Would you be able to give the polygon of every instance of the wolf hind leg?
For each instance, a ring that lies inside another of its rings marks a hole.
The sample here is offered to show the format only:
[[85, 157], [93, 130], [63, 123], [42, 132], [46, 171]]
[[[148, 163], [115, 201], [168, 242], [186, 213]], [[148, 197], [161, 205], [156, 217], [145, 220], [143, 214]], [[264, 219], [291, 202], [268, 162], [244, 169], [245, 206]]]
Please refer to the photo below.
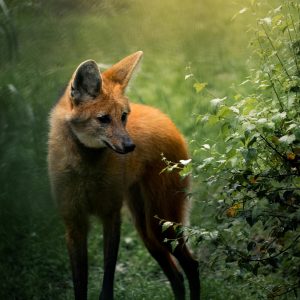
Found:
[[177, 266], [172, 256], [166, 247], [160, 243], [155, 234], [151, 229], [149, 232], [149, 225], [146, 223], [152, 222], [157, 223], [157, 221], [154, 217], [154, 215], [149, 219], [149, 214], [145, 214], [145, 203], [143, 199], [143, 194], [141, 189], [138, 184], [131, 188], [130, 192], [130, 196], [128, 202], [128, 206], [131, 212], [134, 219], [135, 226], [144, 243], [144, 244], [151, 255], [159, 264], [170, 283], [176, 300], [185, 300], [185, 289], [182, 275]]

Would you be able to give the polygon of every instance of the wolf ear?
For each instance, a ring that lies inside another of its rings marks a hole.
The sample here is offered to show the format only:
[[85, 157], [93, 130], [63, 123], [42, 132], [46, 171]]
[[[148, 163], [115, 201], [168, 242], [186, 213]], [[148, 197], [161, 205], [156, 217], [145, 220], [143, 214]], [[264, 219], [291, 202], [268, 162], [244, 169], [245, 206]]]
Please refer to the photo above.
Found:
[[139, 51], [135, 53], [126, 57], [114, 65], [103, 73], [103, 76], [120, 85], [122, 90], [125, 91], [126, 87], [128, 86], [129, 82], [137, 68], [141, 59], [143, 55], [143, 51]]
[[88, 100], [97, 97], [100, 93], [102, 82], [100, 71], [96, 62], [92, 60], [87, 60], [79, 65], [77, 69], [74, 74], [73, 79], [71, 83], [71, 96], [74, 100], [75, 104], [79, 104], [82, 101]]

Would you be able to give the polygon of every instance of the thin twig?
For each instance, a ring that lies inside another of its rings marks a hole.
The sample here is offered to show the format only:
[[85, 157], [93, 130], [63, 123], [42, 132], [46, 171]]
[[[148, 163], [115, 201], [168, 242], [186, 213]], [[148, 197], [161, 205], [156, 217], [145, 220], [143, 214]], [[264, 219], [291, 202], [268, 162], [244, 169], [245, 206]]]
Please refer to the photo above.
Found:
[[262, 23], [261, 25], [272, 48], [275, 52], [275, 54], [282, 67], [286, 74], [289, 78], [290, 79], [292, 79], [284, 65], [273, 43], [273, 42], [268, 34], [268, 32], [266, 30], [264, 25]]
[[280, 251], [276, 254], [272, 256], [270, 256], [266, 258], [254, 259], [250, 258], [250, 261], [255, 261], [260, 262], [275, 258], [279, 256], [287, 251], [293, 247], [296, 242], [300, 237], [300, 233], [294, 240], [295, 241], [292, 241], [290, 245], [284, 249]]
[[[288, 31], [289, 37], [291, 44], [291, 46], [289, 48], [291, 49], [294, 59], [294, 60], [297, 70], [298, 74], [300, 72], [298, 64], [297, 57], [295, 51], [295, 50], [292, 44], [293, 42], [293, 41], [290, 30], [289, 26], [287, 27]], [[296, 30], [293, 18], [292, 17], [290, 10], [290, 6], [288, 4], [288, 8], [290, 13], [289, 15], [294, 29], [295, 34], [296, 32]], [[287, 17], [288, 19], [288, 14]]]
[[[284, 111], [284, 107], [279, 95], [275, 87], [275, 84], [269, 72], [266, 72], [268, 76], [270, 82], [273, 90], [274, 91], [280, 105], [282, 111]], [[258, 36], [258, 42], [261, 50], [263, 54], [263, 56], [265, 63], [268, 63], [268, 59], [264, 53], [263, 48], [263, 47], [259, 38]], [[279, 79], [278, 80], [278, 81], [282, 87], [283, 87], [283, 86]]]
[[283, 155], [274, 147], [273, 146], [268, 140], [267, 142], [267, 140], [261, 133], [260, 136], [271, 149], [280, 157], [285, 161], [288, 159]]

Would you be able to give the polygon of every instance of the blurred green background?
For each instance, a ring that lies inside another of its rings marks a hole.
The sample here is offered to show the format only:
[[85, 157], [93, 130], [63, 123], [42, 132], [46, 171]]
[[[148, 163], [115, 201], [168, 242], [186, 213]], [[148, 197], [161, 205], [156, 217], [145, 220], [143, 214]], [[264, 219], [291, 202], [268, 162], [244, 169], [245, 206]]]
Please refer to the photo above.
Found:
[[[185, 75], [193, 73], [199, 81], [208, 83], [209, 91], [216, 97], [232, 96], [238, 92], [239, 86], [247, 74], [249, 53], [248, 43], [251, 36], [247, 31], [249, 25], [255, 25], [256, 19], [254, 15], [238, 13], [252, 1], [192, 0], [154, 0], [150, 1], [134, 0], [86, 0], [39, 0], [27, 1], [7, 0], [0, 2], [0, 275], [0, 299], [72, 299], [73, 295], [69, 264], [64, 242], [64, 230], [50, 195], [46, 166], [48, 119], [49, 112], [79, 63], [90, 58], [104, 65], [112, 64], [135, 51], [144, 50], [144, 57], [141, 70], [128, 93], [132, 101], [150, 104], [160, 108], [171, 117], [189, 141], [195, 138], [199, 143], [208, 138], [214, 138], [217, 133], [204, 131], [201, 127], [196, 127], [193, 115], [206, 112], [209, 108], [206, 100], [196, 93], [193, 87], [194, 80], [185, 80]], [[116, 299], [172, 299], [171, 291], [162, 272], [145, 250], [131, 224], [128, 215], [124, 212], [124, 223], [116, 277]], [[90, 268], [89, 291], [90, 299], [97, 299], [103, 272], [102, 266], [101, 227], [94, 222], [90, 238]], [[207, 280], [203, 273], [203, 299], [235, 299], [239, 299], [224, 282]], [[209, 216], [202, 214], [205, 208], [205, 197], [209, 196], [206, 187], [195, 184], [194, 189], [199, 191], [196, 197], [192, 214], [192, 224], [199, 225], [209, 220]]]

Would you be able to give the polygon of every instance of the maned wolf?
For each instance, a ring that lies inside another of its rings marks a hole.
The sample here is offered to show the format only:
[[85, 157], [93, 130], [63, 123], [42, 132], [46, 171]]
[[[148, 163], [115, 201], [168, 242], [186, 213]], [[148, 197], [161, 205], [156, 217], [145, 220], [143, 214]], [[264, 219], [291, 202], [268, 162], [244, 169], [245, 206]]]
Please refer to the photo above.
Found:
[[191, 300], [200, 299], [200, 288], [198, 262], [193, 259], [182, 237], [178, 239], [179, 243], [173, 253], [164, 239], [177, 237], [172, 226], [163, 232], [156, 216], [162, 219], [183, 223], [187, 220], [189, 205], [187, 196], [188, 178], [182, 179], [177, 172], [160, 173], [165, 166], [161, 158], [161, 152], [170, 161], [177, 162], [188, 157], [185, 141], [170, 119], [158, 110], [141, 104], [130, 104], [124, 93], [127, 86], [143, 54], [139, 51], [125, 58], [108, 69], [101, 74], [95, 61], [88, 60], [80, 64], [73, 76], [65, 92], [51, 112], [50, 119], [49, 149], [48, 158], [50, 179], [53, 193], [66, 228], [66, 240], [71, 263], [75, 295], [75, 299], [87, 299], [88, 264], [87, 259], [87, 237], [89, 226], [89, 215], [95, 215], [102, 221], [104, 241], [104, 275], [100, 300], [113, 300], [113, 284], [120, 237], [120, 212], [123, 202], [127, 203], [136, 227], [145, 245], [150, 253], [157, 261], [169, 280], [176, 299], [185, 299], [185, 292], [182, 274], [178, 267], [177, 260], [188, 278]]

